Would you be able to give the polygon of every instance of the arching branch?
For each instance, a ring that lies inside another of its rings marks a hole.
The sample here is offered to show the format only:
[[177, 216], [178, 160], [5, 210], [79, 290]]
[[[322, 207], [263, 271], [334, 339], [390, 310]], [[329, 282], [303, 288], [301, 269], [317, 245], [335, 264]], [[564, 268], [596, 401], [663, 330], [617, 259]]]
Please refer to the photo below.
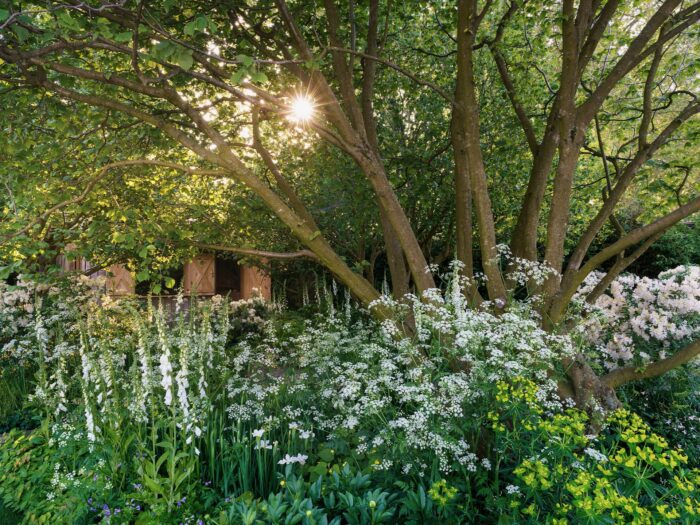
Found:
[[269, 151], [265, 148], [260, 134], [259, 123], [259, 112], [254, 109], [252, 113], [253, 133], [253, 146], [260, 156], [274, 177], [278, 187], [287, 198], [290, 204], [297, 214], [307, 222], [309, 227], [315, 231], [319, 229], [317, 223], [300, 198], [295, 190], [286, 178], [282, 174]]
[[319, 258], [311, 250], [300, 250], [293, 252], [274, 252], [270, 251], [235, 247], [225, 245], [201, 243], [194, 243], [194, 246], [206, 250], [210, 250], [223, 251], [237, 254], [263, 258], [280, 259], [285, 260], [303, 258], [307, 258], [318, 262]]
[[649, 224], [633, 230], [613, 244], [607, 247], [588, 259], [578, 272], [567, 272], [566, 278], [562, 283], [562, 287], [554, 299], [549, 312], [549, 316], [552, 322], [556, 323], [560, 321], [571, 299], [580, 285], [589, 274], [602, 264], [628, 248], [646, 240], [650, 237], [664, 231], [678, 222], [700, 210], [700, 196]]
[[636, 367], [630, 366], [614, 370], [605, 375], [600, 380], [611, 388], [615, 388], [632, 381], [656, 377], [662, 375], [671, 370], [691, 361], [700, 355], [700, 339], [697, 339], [669, 357], [652, 363], [642, 367]]

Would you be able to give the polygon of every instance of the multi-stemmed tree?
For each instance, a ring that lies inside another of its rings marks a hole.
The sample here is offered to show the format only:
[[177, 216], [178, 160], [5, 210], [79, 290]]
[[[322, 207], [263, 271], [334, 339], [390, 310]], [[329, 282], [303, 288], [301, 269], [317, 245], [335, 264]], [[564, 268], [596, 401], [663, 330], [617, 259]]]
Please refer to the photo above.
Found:
[[[494, 214], [494, 202], [515, 202], [509, 244], [514, 257], [545, 263], [557, 272], [533, 292], [541, 295], [543, 320], [553, 330], [562, 323], [573, 295], [590, 272], [605, 265], [607, 274], [587, 299], [591, 301], [669, 228], [700, 209], [692, 162], [698, 124], [696, 23], [700, 17], [700, 4], [676, 0], [632, 2], [584, 0], [559, 2], [459, 0], [455, 2], [322, 2], [292, 1], [230, 2], [96, 0], [13, 4], [0, 10], [0, 83], [15, 102], [51, 96], [55, 104], [85, 113], [99, 127], [147, 126], [159, 131], [157, 152], [170, 152], [167, 160], [151, 154], [136, 158], [123, 151], [100, 158], [80, 195], [60, 202], [22, 228], [22, 234], [45, 226], [47, 216], [84, 200], [96, 182], [111, 170], [154, 169], [181, 177], [229, 179], [253, 192], [304, 247], [295, 254], [264, 252], [267, 257], [307, 256], [324, 266], [366, 306], [380, 296], [374, 282], [350, 265], [329, 240], [316, 215], [304, 202], [303, 179], [287, 170], [291, 137], [326, 143], [351, 162], [373, 196], [395, 296], [413, 289], [420, 293], [436, 285], [427, 267], [436, 254], [419, 237], [407, 211], [412, 201], [433, 198], [408, 187], [397, 190], [394, 162], [385, 152], [401, 141], [391, 134], [396, 115], [405, 126], [439, 129], [447, 141], [429, 160], [447, 156], [454, 172], [448, 187], [453, 204], [450, 224], [457, 256], [469, 278], [480, 268], [486, 285], [465, 290], [476, 306], [485, 298], [505, 305], [509, 280], [509, 267], [499, 264], [498, 242], [503, 234]], [[656, 201], [644, 215], [650, 220], [628, 231], [616, 215], [632, 193], [641, 191], [651, 179], [673, 189], [673, 199]], [[593, 396], [615, 403], [609, 388], [621, 374], [598, 378], [582, 359], [567, 363], [575, 395], [581, 402]], [[511, 142], [509, 153], [529, 174], [512, 173], [493, 184], [500, 166], [486, 163], [499, 139]], [[697, 341], [664, 362], [651, 365], [659, 374], [700, 354]], [[504, 126], [482, 119], [503, 113], [502, 94], [509, 102], [507, 118], [521, 127], [517, 134], [493, 137]], [[411, 103], [419, 93], [428, 93], [432, 116]], [[218, 248], [255, 255], [255, 250], [217, 244]], [[420, 142], [402, 145], [403, 150], [421, 150]], [[669, 161], [649, 163], [663, 153]], [[627, 381], [642, 373], [625, 371]], [[378, 306], [377, 316], [391, 315]], [[435, 183], [444, 193], [445, 179]], [[573, 211], [587, 205], [584, 215]]]

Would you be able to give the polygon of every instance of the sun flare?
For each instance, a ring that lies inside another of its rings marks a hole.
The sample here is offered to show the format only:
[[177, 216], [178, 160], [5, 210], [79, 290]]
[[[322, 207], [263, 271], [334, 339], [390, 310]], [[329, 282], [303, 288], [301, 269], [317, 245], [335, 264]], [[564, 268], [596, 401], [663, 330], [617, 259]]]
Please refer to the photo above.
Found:
[[300, 95], [295, 97], [291, 102], [290, 106], [289, 117], [288, 117], [292, 122], [303, 123], [307, 122], [313, 118], [315, 111], [315, 105], [313, 100], [307, 96]]

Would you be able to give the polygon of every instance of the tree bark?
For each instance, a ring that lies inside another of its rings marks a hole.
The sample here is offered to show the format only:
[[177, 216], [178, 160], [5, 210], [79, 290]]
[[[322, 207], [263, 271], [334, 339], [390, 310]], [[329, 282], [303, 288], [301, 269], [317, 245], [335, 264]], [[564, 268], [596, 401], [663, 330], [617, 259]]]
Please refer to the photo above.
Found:
[[[396, 299], [402, 299], [409, 291], [409, 274], [407, 269], [401, 244], [384, 207], [379, 203], [379, 215], [391, 277], [392, 293]], [[364, 60], [362, 66], [363, 71], [361, 101], [362, 118], [364, 125], [366, 138], [376, 157], [381, 157], [375, 116], [373, 106], [373, 99], [376, 74], [376, 60]], [[378, 27], [379, 7], [379, 0], [371, 0], [366, 49], [366, 54], [375, 57], [378, 53], [377, 31]]]
[[[559, 104], [559, 158], [554, 182], [552, 199], [547, 228], [547, 240], [545, 250], [545, 261], [554, 269], [561, 273], [564, 255], [564, 245], [568, 228], [571, 195], [579, 150], [584, 138], [584, 130], [576, 126], [576, 111], [575, 98], [577, 83], [578, 38], [575, 25], [576, 19], [574, 0], [564, 0], [562, 10], [562, 70], [560, 79]], [[560, 279], [556, 276], [551, 276], [545, 285], [544, 291], [546, 301], [555, 293]]]
[[454, 122], [457, 130], [457, 139], [462, 141], [464, 152], [461, 161], [466, 159], [466, 170], [469, 175], [472, 197], [475, 207], [479, 233], [482, 263], [487, 280], [487, 289], [490, 300], [505, 300], [506, 296], [505, 284], [499, 268], [494, 221], [486, 173], [481, 152], [479, 115], [475, 87], [473, 67], [473, 49], [477, 24], [476, 2], [472, 0], [460, 0], [458, 5], [457, 36], [458, 47], [457, 58], [457, 89], [455, 101], [457, 116]]
[[[456, 257], [464, 266], [463, 273], [473, 284], [474, 272], [473, 249], [472, 200], [465, 144], [466, 138], [459, 130], [460, 126], [457, 124], [457, 120], [463, 118], [458, 109], [453, 107], [451, 140], [455, 167], [454, 173], [455, 179], [454, 187], [455, 191], [455, 203]], [[473, 303], [477, 299], [478, 291], [475, 285], [471, 284], [465, 292]], [[457, 81], [458, 89], [461, 82]]]

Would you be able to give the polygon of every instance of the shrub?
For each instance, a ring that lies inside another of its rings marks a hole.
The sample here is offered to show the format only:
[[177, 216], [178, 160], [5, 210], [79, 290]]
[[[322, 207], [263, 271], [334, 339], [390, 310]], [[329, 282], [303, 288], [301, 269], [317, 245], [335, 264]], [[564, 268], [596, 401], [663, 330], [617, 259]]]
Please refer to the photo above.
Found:
[[700, 520], [700, 470], [687, 468], [687, 455], [679, 449], [672, 449], [666, 440], [653, 432], [637, 415], [626, 410], [620, 410], [610, 415], [600, 436], [585, 435], [587, 416], [579, 410], [569, 409], [561, 413], [546, 417], [533, 394], [537, 387], [525, 380], [510, 384], [499, 383], [499, 410], [492, 415], [493, 427], [496, 433], [495, 452], [502, 462], [516, 465], [512, 470], [505, 468], [503, 473], [511, 480], [498, 504], [503, 513], [501, 520], [506, 523], [617, 523], [621, 524], [690, 523]]
[[[627, 274], [617, 279], [606, 294], [602, 295], [589, 309], [589, 316], [578, 326], [578, 333], [588, 348], [589, 354], [603, 370], [620, 366], [643, 366], [649, 362], [665, 358], [700, 336], [700, 266], [682, 266], [661, 273], [657, 279]], [[691, 464], [700, 466], [700, 370], [695, 360], [658, 378], [644, 380], [626, 385], [617, 392], [620, 398], [649, 422], [656, 431], [682, 445], [689, 455]], [[581, 299], [590, 291], [600, 277], [599, 274], [589, 279], [579, 293]]]
[[[651, 361], [662, 359], [700, 335], [700, 266], [676, 267], [662, 273], [655, 279], [628, 274], [618, 277], [611, 285], [608, 293], [602, 294], [593, 305], [586, 307], [588, 316], [579, 326], [579, 332], [584, 341], [596, 350], [594, 356], [605, 369], [629, 365], [642, 366]], [[598, 273], [591, 275], [577, 295], [581, 300], [590, 292], [603, 275]]]

